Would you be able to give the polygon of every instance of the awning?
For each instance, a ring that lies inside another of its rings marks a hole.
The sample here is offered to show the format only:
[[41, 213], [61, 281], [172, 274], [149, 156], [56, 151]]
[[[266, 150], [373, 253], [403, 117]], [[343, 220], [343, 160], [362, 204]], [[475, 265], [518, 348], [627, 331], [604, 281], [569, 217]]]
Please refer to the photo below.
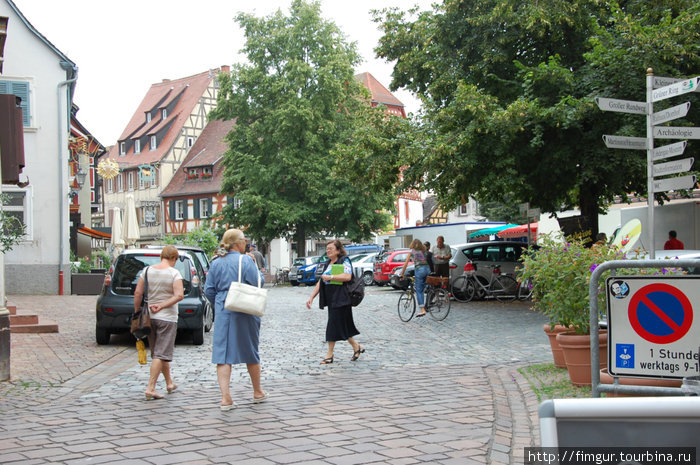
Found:
[[470, 233], [468, 237], [470, 238], [493, 235], [505, 229], [511, 228], [517, 226], [513, 224], [505, 224], [507, 225], [502, 225], [483, 229]]
[[[509, 238], [526, 237], [528, 233], [528, 225], [526, 224], [512, 227], [498, 232], [498, 237], [505, 238]], [[532, 237], [536, 237], [537, 232], [538, 228], [538, 222], [530, 223], [530, 232]]]
[[100, 239], [107, 240], [111, 239], [111, 234], [105, 233], [98, 231], [85, 227], [80, 227], [77, 231], [82, 234], [96, 239]]

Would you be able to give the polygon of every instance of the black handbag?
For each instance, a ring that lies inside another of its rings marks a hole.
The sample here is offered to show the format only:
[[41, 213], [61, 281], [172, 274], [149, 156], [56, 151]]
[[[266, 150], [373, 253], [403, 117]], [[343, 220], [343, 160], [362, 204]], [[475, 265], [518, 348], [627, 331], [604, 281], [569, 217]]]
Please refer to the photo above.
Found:
[[145, 338], [151, 333], [151, 324], [150, 315], [148, 307], [148, 290], [147, 267], [144, 271], [144, 291], [141, 304], [139, 310], [132, 315], [131, 324], [131, 333], [136, 339], [140, 340]]

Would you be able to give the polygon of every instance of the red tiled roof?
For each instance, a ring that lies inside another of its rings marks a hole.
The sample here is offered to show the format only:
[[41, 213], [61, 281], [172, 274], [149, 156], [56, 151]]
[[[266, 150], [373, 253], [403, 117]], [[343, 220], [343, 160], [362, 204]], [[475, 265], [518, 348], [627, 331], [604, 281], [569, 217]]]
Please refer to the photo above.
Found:
[[390, 108], [400, 110], [401, 115], [405, 117], [404, 104], [393, 95], [390, 91], [368, 72], [364, 72], [354, 76], [370, 91], [372, 100], [372, 106], [376, 106], [378, 104], [383, 104]]
[[[184, 196], [190, 196], [200, 194], [218, 193], [221, 188], [224, 167], [222, 161], [223, 156], [228, 148], [225, 138], [235, 124], [235, 120], [222, 121], [218, 120], [208, 122], [201, 134], [190, 149], [186, 157], [168, 185], [161, 193], [161, 198]], [[212, 178], [205, 180], [187, 180], [185, 171], [189, 168], [214, 165]]]
[[[207, 72], [175, 80], [167, 80], [152, 85], [119, 138], [119, 142], [130, 139], [137, 135], [142, 136], [149, 133], [153, 133], [153, 128], [158, 127], [171, 121], [173, 122], [166, 134], [160, 142], [155, 150], [151, 151], [148, 144], [142, 148], [141, 153], [135, 154], [131, 147], [125, 156], [119, 155], [120, 143], [115, 144], [108, 153], [108, 158], [115, 160], [124, 168], [132, 167], [161, 160], [171, 149], [193, 109], [214, 78], [216, 73]], [[166, 101], [171, 102], [178, 94], [183, 94], [168, 116], [165, 122], [161, 121], [159, 109]], [[152, 122], [146, 123], [146, 112], [154, 110]]]

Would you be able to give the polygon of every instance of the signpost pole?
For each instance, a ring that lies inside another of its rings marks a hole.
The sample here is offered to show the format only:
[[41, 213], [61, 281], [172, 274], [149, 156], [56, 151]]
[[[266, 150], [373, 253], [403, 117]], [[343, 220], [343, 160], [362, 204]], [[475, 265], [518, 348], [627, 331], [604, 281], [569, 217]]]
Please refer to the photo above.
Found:
[[648, 204], [648, 226], [650, 242], [649, 258], [653, 260], [655, 257], [654, 210], [654, 187], [653, 164], [654, 141], [653, 136], [653, 110], [652, 95], [654, 88], [654, 76], [652, 68], [647, 68], [647, 75], [646, 83], [647, 97], [647, 170], [648, 192], [647, 200]]

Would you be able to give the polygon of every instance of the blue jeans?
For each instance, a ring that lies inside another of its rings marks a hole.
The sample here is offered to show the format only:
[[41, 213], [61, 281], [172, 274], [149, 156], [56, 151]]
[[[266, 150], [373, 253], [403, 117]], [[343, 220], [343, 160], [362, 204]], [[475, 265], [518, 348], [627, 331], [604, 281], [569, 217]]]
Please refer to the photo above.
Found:
[[424, 294], [426, 283], [426, 278], [430, 272], [429, 266], [422, 266], [415, 269], [415, 290], [419, 307], [424, 307]]

